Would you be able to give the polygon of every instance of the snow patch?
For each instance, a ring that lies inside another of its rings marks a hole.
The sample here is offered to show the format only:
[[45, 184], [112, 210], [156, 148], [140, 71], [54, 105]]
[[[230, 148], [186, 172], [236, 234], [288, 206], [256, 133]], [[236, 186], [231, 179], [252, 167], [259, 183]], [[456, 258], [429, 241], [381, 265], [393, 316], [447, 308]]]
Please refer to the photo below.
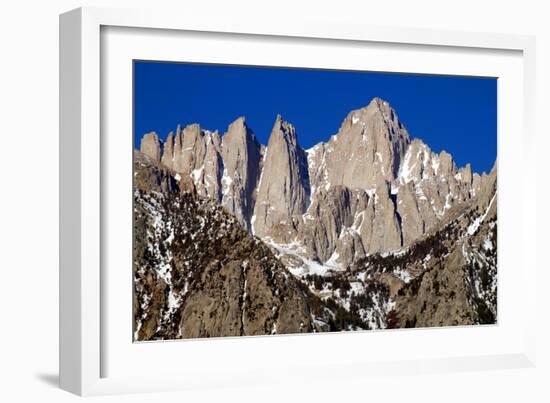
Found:
[[412, 176], [412, 170], [413, 166], [411, 166], [411, 153], [410, 149], [409, 149], [406, 154], [402, 165], [399, 171], [398, 176], [399, 180], [403, 183], [407, 183], [411, 181], [413, 179]]
[[496, 197], [496, 191], [490, 202], [483, 215], [480, 216], [475, 219], [473, 223], [469, 225], [467, 231], [469, 235], [473, 235], [478, 229], [481, 224], [484, 220], [488, 213]]
[[336, 251], [335, 250], [329, 259], [326, 263], [326, 265], [331, 266], [339, 266], [338, 261], [338, 260], [340, 257], [339, 253]]
[[392, 273], [402, 281], [406, 283], [409, 283], [413, 278], [408, 271], [398, 266], [394, 268]]
[[265, 162], [267, 157], [268, 147], [266, 146], [263, 157], [262, 162], [262, 168], [259, 179], [257, 187], [258, 191], [261, 187], [261, 186], [264, 170]]
[[[301, 266], [293, 267], [287, 264], [287, 268], [295, 277], [301, 277], [310, 274], [315, 274], [323, 276], [327, 274], [330, 271], [341, 271], [342, 267], [334, 262], [329, 263], [328, 261], [323, 264], [308, 258], [305, 255], [306, 251], [304, 246], [300, 244], [295, 240], [288, 244], [278, 244], [271, 237], [266, 237], [262, 240], [276, 250], [276, 257], [279, 259], [284, 256], [293, 256], [302, 262]], [[334, 260], [338, 258], [338, 256], [334, 257], [333, 253]]]
[[357, 214], [354, 220], [353, 224], [350, 228], [351, 231], [359, 235], [360, 235], [362, 226], [364, 222], [365, 209]]
[[432, 159], [432, 168], [435, 176], [436, 175], [437, 175], [439, 170], [440, 162], [440, 161], [439, 157], [435, 156]]
[[190, 175], [193, 180], [195, 184], [199, 182], [202, 175], [202, 173], [204, 169], [204, 165], [199, 168], [193, 170]]
[[228, 174], [226, 169], [224, 169], [221, 181], [222, 187], [222, 197], [226, 197], [229, 193], [230, 187], [233, 181], [233, 180]]
[[392, 183], [390, 192], [393, 196], [394, 195], [398, 194], [400, 187], [398, 184]]
[[424, 192], [420, 184], [419, 183], [416, 187], [415, 185], [415, 192], [418, 197], [419, 200], [425, 200], [427, 201], [428, 199], [424, 193]]

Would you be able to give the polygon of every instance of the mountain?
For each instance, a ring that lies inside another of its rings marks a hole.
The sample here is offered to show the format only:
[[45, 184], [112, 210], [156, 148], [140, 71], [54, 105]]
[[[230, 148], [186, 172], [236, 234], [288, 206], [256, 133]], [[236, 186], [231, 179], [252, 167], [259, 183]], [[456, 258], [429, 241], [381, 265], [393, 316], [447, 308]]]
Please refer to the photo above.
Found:
[[[324, 298], [336, 300], [340, 305], [348, 307], [350, 312], [355, 313], [372, 328], [405, 327], [421, 327], [484, 324], [496, 324], [497, 312], [497, 259], [496, 168], [486, 177], [487, 185], [484, 194], [461, 205], [452, 219], [445, 224], [441, 224], [409, 246], [394, 252], [370, 255], [358, 260], [350, 269], [344, 272], [333, 272], [323, 276], [306, 275], [303, 280], [317, 293], [324, 294]], [[379, 311], [372, 311], [374, 297]]]
[[274, 228], [291, 224], [295, 217], [299, 217], [305, 212], [309, 202], [310, 194], [309, 180], [306, 153], [298, 144], [295, 128], [289, 123], [285, 121], [278, 115], [272, 130], [267, 147], [264, 152], [263, 161], [263, 167], [258, 185], [257, 198], [252, 219], [252, 232], [260, 237], [272, 234]]
[[175, 172], [140, 153], [136, 153], [134, 165], [134, 315], [135, 321], [134, 340], [145, 340], [308, 332], [314, 329], [305, 292], [300, 285], [260, 240], [251, 236], [238, 224], [236, 219], [211, 199], [200, 197], [192, 182], [178, 185]]
[[256, 192], [261, 170], [259, 168], [262, 161], [262, 149], [251, 129], [246, 124], [245, 120], [242, 116], [230, 125], [227, 132], [223, 137], [222, 146], [223, 173], [221, 182], [222, 186], [222, 193], [221, 204], [231, 213], [236, 216], [238, 220], [245, 229], [249, 230], [255, 202]]
[[306, 261], [318, 262], [327, 268], [342, 269], [369, 254], [397, 250], [408, 245], [448, 218], [450, 209], [475, 197], [483, 185], [484, 177], [472, 172], [469, 164], [459, 169], [448, 152], [435, 153], [419, 139], [412, 139], [394, 109], [385, 101], [375, 97], [366, 107], [350, 112], [343, 122], [337, 134], [307, 150], [299, 145], [296, 129], [279, 115], [276, 119], [266, 148], [259, 144], [253, 132], [242, 117], [231, 123], [223, 137], [193, 124], [169, 134], [163, 146], [155, 132], [145, 135], [142, 140], [141, 152], [184, 177], [191, 177], [199, 194], [220, 203], [249, 232], [287, 249], [304, 272], [311, 270]]
[[[139, 256], [135, 257], [135, 282], [140, 288], [135, 306], [139, 340], [226, 335], [260, 334], [462, 324], [491, 323], [496, 322], [496, 165], [489, 174], [475, 174], [469, 165], [458, 168], [449, 152], [434, 153], [421, 139], [412, 138], [391, 105], [376, 97], [366, 106], [348, 113], [336, 134], [306, 150], [300, 146], [297, 128], [277, 115], [266, 147], [260, 144], [242, 116], [230, 124], [223, 136], [193, 124], [169, 133], [164, 143], [154, 131], [143, 136], [139, 152], [135, 151], [135, 221]], [[160, 267], [169, 267], [174, 276], [168, 278]], [[267, 306], [277, 310], [281, 316], [270, 315]], [[259, 300], [261, 306], [246, 305]]]

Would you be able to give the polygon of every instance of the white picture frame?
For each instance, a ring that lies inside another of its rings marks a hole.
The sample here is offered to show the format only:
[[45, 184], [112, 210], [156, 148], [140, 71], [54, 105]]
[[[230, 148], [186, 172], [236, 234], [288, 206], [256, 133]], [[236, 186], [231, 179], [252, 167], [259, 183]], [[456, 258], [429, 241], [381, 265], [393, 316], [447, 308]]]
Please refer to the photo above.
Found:
[[[536, 277], [536, 255], [526, 253], [536, 231], [536, 211], [523, 202], [524, 192], [518, 192], [517, 200], [499, 212], [505, 216], [515, 209], [517, 214], [508, 227], [509, 235], [499, 233], [499, 246], [522, 237], [514, 256], [499, 247], [499, 264], [503, 258], [521, 266], [522, 321], [511, 324], [512, 316], [496, 327], [479, 329], [479, 335], [463, 328], [367, 333], [268, 337], [142, 344], [140, 350], [149, 349], [160, 361], [184, 348], [208, 358], [208, 364], [218, 363], [206, 380], [207, 366], [193, 368], [193, 358], [178, 368], [171, 366], [160, 376], [132, 373], [122, 365], [116, 372], [106, 368], [107, 359], [124, 349], [126, 356], [119, 355], [118, 360], [131, 362], [131, 354], [143, 354], [113, 343], [106, 329], [112, 299], [105, 287], [106, 246], [103, 242], [102, 211], [110, 199], [104, 195], [109, 151], [104, 148], [118, 146], [103, 136], [110, 129], [102, 96], [109, 92], [108, 83], [102, 82], [104, 49], [101, 32], [110, 27], [172, 33], [160, 49], [168, 48], [177, 38], [177, 33], [191, 32], [196, 36], [217, 33], [218, 40], [224, 36], [251, 37], [257, 42], [285, 43], [297, 40], [304, 47], [313, 40], [336, 49], [347, 45], [375, 44], [380, 47], [397, 45], [403, 51], [409, 46], [423, 52], [464, 50], [480, 55], [493, 52], [514, 52], [509, 83], [518, 98], [509, 107], [521, 105], [517, 120], [499, 125], [499, 195], [506, 195], [513, 173], [509, 166], [508, 152], [520, 149], [522, 159], [528, 161], [535, 153], [534, 111], [535, 73], [535, 39], [528, 36], [376, 27], [310, 20], [288, 21], [284, 24], [268, 20], [184, 18], [168, 11], [81, 8], [61, 15], [60, 20], [60, 384], [63, 389], [81, 395], [146, 392], [166, 390], [294, 381], [308, 379], [350, 378], [378, 373], [407, 374], [425, 372], [527, 367], [535, 364], [535, 283], [526, 279]], [[250, 350], [248, 354], [256, 356], [285, 347], [297, 351], [307, 351], [308, 346], [335, 345], [345, 337], [346, 345], [355, 346], [370, 340], [409, 338], [417, 341], [434, 340], [502, 337], [503, 344], [484, 355], [483, 350], [465, 353], [471, 346], [466, 342], [463, 350], [441, 351], [398, 359], [382, 355], [368, 359], [359, 354], [346, 360], [319, 362], [312, 359], [306, 375], [298, 363], [260, 363], [245, 359], [240, 367], [224, 366], [225, 350], [239, 351]], [[535, 175], [520, 178], [523, 189], [535, 189]], [[499, 292], [499, 304], [507, 299], [507, 292]], [[512, 336], [503, 333], [512, 326], [515, 330]], [[513, 342], [505, 343], [508, 336], [513, 337]]]

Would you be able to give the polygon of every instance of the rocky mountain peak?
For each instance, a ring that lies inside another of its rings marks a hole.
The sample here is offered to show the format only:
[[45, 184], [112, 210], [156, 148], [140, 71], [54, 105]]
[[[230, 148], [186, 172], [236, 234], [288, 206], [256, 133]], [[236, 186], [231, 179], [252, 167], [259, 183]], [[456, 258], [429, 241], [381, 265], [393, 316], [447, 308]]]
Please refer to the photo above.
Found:
[[253, 230], [257, 235], [266, 235], [275, 224], [289, 224], [293, 217], [303, 214], [309, 203], [310, 190], [306, 152], [299, 146], [294, 126], [283, 120], [282, 116], [278, 115], [272, 130], [263, 160], [263, 167], [258, 186], [258, 191], [254, 214], [252, 218]]
[[237, 128], [237, 127], [243, 130], [248, 127], [247, 125], [245, 116], [241, 116], [237, 118], [232, 122], [231, 122], [226, 133], [226, 135], [230, 133], [232, 130], [232, 128]]
[[222, 139], [222, 145], [223, 173], [221, 181], [222, 191], [222, 204], [229, 212], [233, 213], [246, 230], [250, 228], [250, 218], [252, 214], [255, 197], [255, 190], [260, 172], [259, 168], [261, 164], [261, 147], [252, 131], [247, 125], [244, 117], [240, 117], [230, 124]]
[[[422, 180], [437, 177], [441, 177], [446, 179], [458, 173], [456, 165], [451, 155], [444, 150], [438, 154], [432, 151], [429, 146], [419, 139], [413, 139], [409, 146], [403, 160], [398, 173], [398, 178], [400, 182], [405, 183], [412, 181], [416, 183]], [[471, 167], [468, 165], [463, 169], [465, 177], [471, 178]]]
[[255, 145], [259, 148], [260, 146], [253, 131], [249, 127], [244, 116], [241, 116], [231, 123], [228, 127], [227, 131], [224, 135], [222, 141], [225, 144], [229, 145], [233, 145], [237, 143], [243, 144], [247, 144], [251, 143]]
[[154, 132], [144, 135], [134, 159], [134, 218], [138, 232], [134, 258], [136, 340], [308, 331], [364, 329], [495, 322], [496, 308], [497, 162], [489, 174], [475, 174], [469, 164], [459, 168], [448, 151], [435, 152], [420, 139], [412, 139], [392, 107], [384, 99], [374, 98], [365, 107], [349, 112], [336, 134], [305, 151], [299, 146], [297, 128], [277, 114], [266, 148], [260, 144], [243, 116], [230, 123], [223, 137], [194, 123], [169, 133], [164, 144]]
[[141, 152], [146, 155], [154, 161], [159, 163], [161, 160], [161, 141], [158, 135], [154, 131], [144, 135], [141, 140], [140, 149]]
[[275, 121], [270, 137], [268, 144], [268, 148], [272, 144], [270, 143], [278, 141], [283, 141], [287, 143], [293, 147], [298, 147], [298, 144], [295, 127], [290, 123], [283, 119], [282, 115], [278, 114]]
[[[174, 152], [174, 133], [172, 130], [167, 136], [165, 141], [161, 159], [162, 164], [163, 164], [169, 167], [173, 164], [172, 163]], [[179, 125], [178, 127], [178, 131], [177, 132], [179, 136]]]
[[321, 183], [313, 183], [317, 189], [326, 186], [345, 186], [351, 189], [372, 189], [386, 182], [391, 182], [396, 178], [399, 168], [410, 142], [409, 134], [398, 118], [395, 112], [386, 101], [376, 98], [366, 106], [350, 112], [344, 120], [337, 134], [331, 138], [324, 149], [324, 156], [320, 159], [325, 161], [326, 173], [317, 176], [321, 178]]
[[374, 97], [371, 101], [367, 107], [367, 109], [377, 109], [383, 114], [393, 119], [394, 117], [397, 118], [397, 115], [394, 109], [389, 103], [389, 102], [378, 97]]
[[[399, 119], [397, 113], [387, 101], [377, 97], [372, 99], [368, 105], [356, 110], [351, 111], [343, 122], [342, 127], [350, 127], [355, 125], [364, 126], [375, 123], [382, 127], [386, 126], [388, 138], [394, 142], [402, 142], [406, 145], [410, 142], [410, 138], [402, 123]], [[340, 131], [346, 131], [341, 128]]]
[[[343, 267], [366, 255], [391, 251], [406, 247], [449, 219], [461, 204], [483, 194], [488, 203], [492, 194], [483, 190], [490, 187], [497, 175], [473, 173], [470, 164], [458, 169], [450, 154], [445, 151], [435, 153], [421, 139], [412, 139], [390, 104], [381, 98], [374, 98], [364, 107], [351, 111], [345, 118], [336, 134], [305, 151], [299, 146], [297, 129], [280, 114], [275, 118], [266, 148], [262, 146], [242, 116], [230, 123], [223, 137], [194, 123], [167, 135], [161, 160], [162, 164], [177, 173], [179, 184], [191, 180], [198, 196], [211, 198], [223, 206], [225, 210], [233, 215], [242, 227], [255, 235], [280, 245], [291, 244], [300, 249], [300, 254], [323, 264]], [[156, 134], [148, 133], [142, 140], [142, 153], [155, 161], [159, 161], [161, 142]]]

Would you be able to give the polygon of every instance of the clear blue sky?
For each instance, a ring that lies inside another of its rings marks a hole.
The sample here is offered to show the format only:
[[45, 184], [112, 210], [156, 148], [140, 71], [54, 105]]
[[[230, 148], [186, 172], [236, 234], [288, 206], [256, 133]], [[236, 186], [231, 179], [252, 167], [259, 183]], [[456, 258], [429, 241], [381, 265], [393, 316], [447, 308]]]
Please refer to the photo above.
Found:
[[266, 144], [276, 116], [279, 113], [296, 127], [299, 142], [304, 148], [308, 148], [336, 133], [343, 120], [350, 111], [367, 105], [373, 97], [380, 97], [390, 103], [413, 138], [420, 138], [436, 152], [443, 150], [450, 152], [460, 167], [470, 162], [475, 172], [490, 171], [496, 158], [497, 106], [497, 80], [489, 78], [339, 71], [259, 67], [148, 62], [136, 61], [134, 65], [134, 135], [136, 149], [144, 133], [155, 131], [163, 138], [179, 124], [200, 123], [204, 128], [225, 133], [228, 125], [239, 116], [245, 116], [248, 124], [262, 143]]

